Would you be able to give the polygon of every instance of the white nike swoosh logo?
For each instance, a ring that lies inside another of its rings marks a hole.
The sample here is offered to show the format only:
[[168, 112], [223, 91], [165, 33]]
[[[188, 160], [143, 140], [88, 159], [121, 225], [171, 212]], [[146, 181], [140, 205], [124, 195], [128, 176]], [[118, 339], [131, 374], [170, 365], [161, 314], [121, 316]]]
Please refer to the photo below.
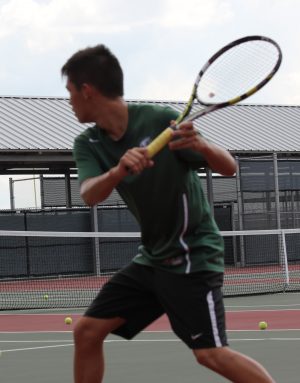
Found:
[[141, 141], [139, 146], [141, 147], [145, 147], [151, 142], [151, 138], [149, 137], [144, 138], [142, 141]]
[[89, 138], [89, 142], [94, 143], [96, 143], [100, 141], [97, 139]]
[[191, 339], [194, 340], [195, 340], [202, 336], [204, 334], [202, 333], [198, 333], [200, 334], [191, 335]]

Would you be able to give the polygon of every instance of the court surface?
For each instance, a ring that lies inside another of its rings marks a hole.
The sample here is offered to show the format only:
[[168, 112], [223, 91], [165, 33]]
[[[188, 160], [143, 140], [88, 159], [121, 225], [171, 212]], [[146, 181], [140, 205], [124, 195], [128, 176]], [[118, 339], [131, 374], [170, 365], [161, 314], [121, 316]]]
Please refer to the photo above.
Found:
[[[72, 364], [73, 350], [72, 329], [83, 311], [79, 310], [57, 310], [55, 311], [4, 311], [0, 312], [0, 348], [2, 352], [0, 359], [1, 383], [35, 383], [72, 382]], [[300, 369], [300, 294], [296, 293], [280, 294], [230, 298], [225, 298], [227, 317], [228, 336], [231, 347], [248, 355], [259, 361], [266, 367], [277, 382], [288, 383], [299, 383]], [[187, 383], [198, 382], [221, 383], [227, 381], [197, 364], [190, 350], [173, 335], [166, 318], [162, 317], [132, 341], [125, 341], [117, 337], [110, 336], [105, 343], [106, 369], [104, 382], [149, 383], [155, 381], [167, 383]], [[268, 322], [268, 330], [258, 330], [258, 322], [263, 320]], [[67, 315], [73, 318], [73, 325], [65, 325], [64, 320]]]

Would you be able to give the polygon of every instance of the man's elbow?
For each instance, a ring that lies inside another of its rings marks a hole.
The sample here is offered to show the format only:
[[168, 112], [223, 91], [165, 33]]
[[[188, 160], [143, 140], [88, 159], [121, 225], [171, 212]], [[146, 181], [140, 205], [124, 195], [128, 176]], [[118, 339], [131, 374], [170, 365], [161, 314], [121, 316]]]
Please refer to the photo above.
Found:
[[97, 201], [96, 202], [92, 195], [88, 195], [90, 194], [86, 192], [81, 192], [80, 194], [81, 198], [84, 202], [87, 205], [91, 207], [95, 205], [96, 205]]
[[234, 158], [230, 159], [232, 160], [226, 162], [226, 166], [223, 167], [222, 171], [222, 175], [225, 176], [234, 176], [236, 174], [237, 168], [237, 164]]
[[89, 180], [85, 180], [81, 185], [80, 190], [80, 195], [85, 204], [89, 206], [93, 206], [98, 202], [95, 200], [94, 193], [92, 193]]
[[233, 160], [231, 164], [228, 167], [228, 169], [226, 169], [226, 174], [223, 175], [230, 176], [234, 176], [236, 174], [237, 168], [237, 164], [235, 160]]

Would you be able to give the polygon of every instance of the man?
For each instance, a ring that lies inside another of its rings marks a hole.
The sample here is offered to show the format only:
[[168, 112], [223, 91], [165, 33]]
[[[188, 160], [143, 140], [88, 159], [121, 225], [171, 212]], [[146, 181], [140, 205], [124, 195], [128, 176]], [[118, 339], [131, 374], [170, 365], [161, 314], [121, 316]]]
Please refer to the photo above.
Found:
[[215, 172], [225, 175], [233, 175], [236, 169], [235, 161], [227, 151], [209, 142], [197, 133], [190, 122], [182, 123], [174, 135], [172, 142], [153, 158], [149, 158], [146, 145], [178, 116], [174, 110], [153, 105], [127, 103], [123, 98], [123, 72], [117, 59], [103, 44], [76, 52], [62, 68], [62, 74], [67, 77], [67, 88], [70, 94], [70, 102], [76, 116], [81, 123], [95, 122], [95, 126], [87, 129], [74, 140], [74, 155], [78, 169], [81, 196], [88, 205], [94, 205], [104, 200], [116, 188], [140, 224], [142, 244], [132, 262], [112, 278], [99, 293], [77, 325], [74, 331], [75, 346], [74, 371], [76, 383], [98, 383], [102, 381], [104, 368], [103, 343], [108, 334], [115, 333], [129, 340], [163, 314], [167, 314], [174, 332], [193, 352], [198, 362], [233, 382], [242, 383], [272, 383], [272, 379], [262, 366], [253, 360], [228, 348], [226, 336], [223, 301], [221, 290], [224, 269], [223, 242], [204, 195], [196, 171], [199, 167], [208, 166]]

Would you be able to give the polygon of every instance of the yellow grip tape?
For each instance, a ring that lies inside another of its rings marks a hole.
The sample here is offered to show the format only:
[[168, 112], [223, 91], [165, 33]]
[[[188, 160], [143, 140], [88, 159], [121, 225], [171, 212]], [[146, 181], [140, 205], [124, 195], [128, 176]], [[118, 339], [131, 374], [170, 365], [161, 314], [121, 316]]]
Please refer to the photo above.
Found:
[[160, 150], [170, 142], [173, 136], [173, 129], [169, 127], [168, 127], [150, 143], [147, 147], [148, 153], [150, 158], [151, 158], [157, 154]]

